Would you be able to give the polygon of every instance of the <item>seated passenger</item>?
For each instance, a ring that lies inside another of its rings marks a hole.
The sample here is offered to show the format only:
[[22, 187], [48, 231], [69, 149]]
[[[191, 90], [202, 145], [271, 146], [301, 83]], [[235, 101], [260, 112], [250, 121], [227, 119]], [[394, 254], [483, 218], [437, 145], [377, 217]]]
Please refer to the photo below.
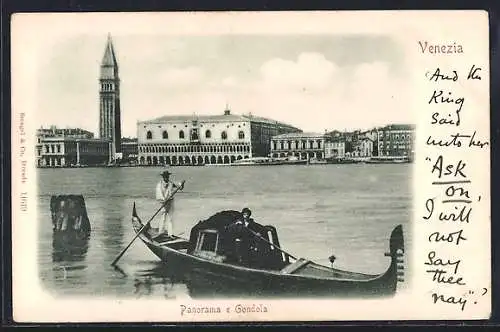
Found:
[[248, 229], [254, 232], [259, 233], [260, 229], [259, 225], [255, 222], [253, 218], [249, 218], [251, 217], [251, 210], [245, 207], [241, 212], [242, 216], [242, 220], [237, 220], [235, 223], [239, 225], [242, 225]]
[[251, 248], [252, 238], [256, 236], [251, 232], [255, 232], [257, 223], [251, 218], [251, 212], [249, 208], [244, 208], [241, 213], [241, 217], [236, 218], [234, 222], [226, 226], [228, 241], [226, 248], [229, 251], [233, 261], [237, 262], [244, 265], [248, 265], [250, 251], [254, 249]]
[[263, 234], [265, 234], [265, 230], [263, 226], [255, 222], [251, 217], [251, 212], [249, 208], [244, 208], [241, 213], [241, 218], [237, 218], [234, 223], [231, 224], [226, 227], [233, 249], [233, 256], [237, 262], [243, 265], [251, 267], [263, 267], [263, 263], [266, 259], [266, 255], [269, 253], [267, 239]]
[[250, 218], [252, 212], [247, 208], [242, 209], [243, 221], [239, 223], [245, 226], [243, 230], [245, 231], [243, 238], [247, 242], [245, 247], [247, 255], [245, 262], [247, 266], [255, 268], [268, 268], [274, 266], [273, 257], [270, 257], [270, 243], [267, 234], [266, 228], [260, 224], [254, 221], [254, 219]]
[[244, 229], [247, 228], [252, 230], [255, 231], [257, 223], [255, 223], [254, 219], [250, 218], [251, 214], [251, 212], [248, 208], [244, 208], [241, 213], [241, 217], [236, 218], [233, 223], [232, 223], [227, 226], [226, 225], [226, 230], [229, 230], [235, 232], [237, 231], [244, 235]]

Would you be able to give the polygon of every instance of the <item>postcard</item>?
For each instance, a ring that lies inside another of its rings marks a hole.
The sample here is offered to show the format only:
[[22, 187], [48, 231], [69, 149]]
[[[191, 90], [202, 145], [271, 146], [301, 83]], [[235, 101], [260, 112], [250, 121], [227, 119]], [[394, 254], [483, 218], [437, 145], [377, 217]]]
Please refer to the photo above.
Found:
[[300, 12], [56, 13], [25, 13], [12, 16], [12, 263], [14, 320], [20, 322], [202, 322], [384, 320], [454, 320], [487, 319], [491, 313], [489, 55], [488, 13], [484, 11], [306, 11]]

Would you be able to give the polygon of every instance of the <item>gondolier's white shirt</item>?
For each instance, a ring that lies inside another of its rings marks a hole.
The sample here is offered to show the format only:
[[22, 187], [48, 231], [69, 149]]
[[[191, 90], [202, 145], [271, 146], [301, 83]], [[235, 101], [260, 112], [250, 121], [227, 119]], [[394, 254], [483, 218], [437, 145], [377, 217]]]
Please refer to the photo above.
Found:
[[171, 194], [173, 191], [173, 187], [174, 189], [173, 183], [169, 181], [168, 183], [161, 179], [158, 183], [156, 187], [156, 199], [160, 201], [165, 201]]

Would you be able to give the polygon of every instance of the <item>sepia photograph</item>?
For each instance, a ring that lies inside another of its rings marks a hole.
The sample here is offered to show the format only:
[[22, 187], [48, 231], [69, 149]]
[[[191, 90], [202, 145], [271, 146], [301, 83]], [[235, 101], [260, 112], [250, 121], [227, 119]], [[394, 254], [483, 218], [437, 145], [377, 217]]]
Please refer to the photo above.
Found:
[[[318, 295], [393, 294], [404, 277], [404, 250], [403, 227], [410, 219], [414, 123], [385, 123], [389, 119], [411, 119], [411, 114], [401, 114], [397, 99], [374, 114], [374, 103], [392, 99], [390, 85], [375, 99], [357, 100], [368, 88], [366, 80], [383, 79], [393, 86], [406, 68], [400, 46], [391, 38], [366, 35], [325, 37], [282, 36], [274, 37], [261, 36], [119, 37], [104, 34], [100, 39], [78, 35], [47, 51], [47, 63], [40, 78], [40, 111], [36, 145], [38, 188], [40, 278], [48, 289], [61, 295], [75, 293], [162, 296], [210, 294], [223, 296], [234, 285], [236, 294], [282, 296], [282, 292], [297, 296]], [[120, 253], [138, 233], [137, 242], [156, 256], [135, 247]], [[125, 276], [117, 276], [113, 268], [123, 269]], [[92, 52], [100, 40], [102, 47]]]
[[[97, 17], [95, 26], [83, 28], [86, 16], [30, 17], [33, 27], [47, 20], [49, 36], [38, 42], [30, 68], [30, 110], [19, 117], [23, 134], [32, 138], [24, 153], [31, 156], [21, 162], [25, 173], [19, 175], [31, 184], [32, 191], [20, 191], [21, 211], [30, 211], [35, 279], [41, 291], [57, 303], [97, 300], [133, 303], [153, 301], [176, 307], [173, 317], [214, 320], [237, 319], [227, 313], [260, 315], [272, 311], [274, 300], [307, 301], [348, 301], [388, 301], [413, 290], [417, 264], [459, 267], [459, 263], [425, 252], [426, 262], [415, 260], [416, 212], [417, 188], [420, 179], [416, 160], [429, 158], [425, 151], [416, 149], [418, 133], [427, 134], [415, 106], [415, 53], [432, 52], [433, 47], [419, 40], [410, 48], [395, 24], [377, 31], [344, 28], [314, 31], [301, 28], [273, 31], [273, 17], [268, 17], [269, 33], [263, 28], [237, 28], [237, 16], [173, 14], [151, 18], [151, 27], [133, 29], [148, 16], [141, 15], [128, 26], [126, 16], [106, 14]], [[461, 300], [433, 293], [431, 303], [466, 304]], [[436, 283], [450, 276], [446, 270], [426, 270]], [[459, 123], [461, 109], [445, 117], [444, 123]], [[429, 220], [437, 202], [424, 201]], [[458, 205], [452, 218], [465, 219], [465, 209], [458, 215]], [[74, 18], [74, 24], [65, 31], [59, 29]], [[239, 304], [225, 306], [216, 301], [235, 301]], [[239, 16], [258, 23], [249, 13]], [[424, 75], [438, 77], [431, 67]], [[439, 166], [432, 156], [432, 174]], [[431, 116], [438, 123], [440, 113]]]

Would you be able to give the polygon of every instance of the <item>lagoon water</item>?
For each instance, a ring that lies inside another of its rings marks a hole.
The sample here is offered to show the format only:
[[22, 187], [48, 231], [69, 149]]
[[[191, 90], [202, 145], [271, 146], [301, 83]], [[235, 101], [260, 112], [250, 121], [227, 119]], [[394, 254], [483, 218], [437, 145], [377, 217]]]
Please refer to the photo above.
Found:
[[[328, 257], [333, 253], [337, 258], [335, 267], [359, 272], [378, 273], [385, 271], [390, 259], [383, 256], [388, 249], [390, 232], [398, 223], [404, 226], [407, 267], [411, 249], [412, 164], [355, 164], [351, 165], [308, 165], [256, 167], [172, 167], [173, 179], [177, 181], [186, 180], [185, 190], [176, 195], [175, 233], [188, 236], [190, 228], [197, 222], [221, 210], [230, 209], [240, 210], [246, 206], [252, 210], [252, 215], [257, 222], [275, 225], [283, 248], [289, 252], [328, 265]], [[145, 222], [159, 207], [154, 198], [154, 190], [162, 169], [157, 167], [121, 168], [43, 169], [38, 169], [39, 274], [44, 288], [55, 295], [88, 295], [97, 296], [187, 298], [196, 297], [188, 285], [179, 280], [172, 280], [162, 272], [164, 265], [138, 238], [118, 262], [121, 271], [109, 266], [113, 260], [135, 235], [131, 226], [131, 215], [133, 203], [137, 205], [138, 213]], [[91, 236], [86, 246], [71, 253], [54, 247], [49, 205], [52, 194], [80, 194], [84, 196], [92, 228]]]

